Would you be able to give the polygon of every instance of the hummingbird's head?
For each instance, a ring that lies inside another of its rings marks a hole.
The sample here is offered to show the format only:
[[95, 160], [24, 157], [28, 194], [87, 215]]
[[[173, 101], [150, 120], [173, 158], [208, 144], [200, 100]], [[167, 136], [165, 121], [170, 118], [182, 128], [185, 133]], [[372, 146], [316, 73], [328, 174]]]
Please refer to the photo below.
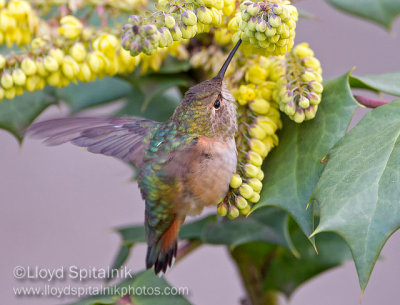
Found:
[[223, 80], [225, 72], [232, 58], [240, 44], [240, 40], [228, 57], [217, 76], [211, 79], [202, 82], [192, 87], [186, 92], [183, 100], [176, 109], [171, 119], [175, 121], [184, 132], [194, 133], [222, 140], [233, 137], [237, 129], [236, 110], [235, 99], [227, 88]]

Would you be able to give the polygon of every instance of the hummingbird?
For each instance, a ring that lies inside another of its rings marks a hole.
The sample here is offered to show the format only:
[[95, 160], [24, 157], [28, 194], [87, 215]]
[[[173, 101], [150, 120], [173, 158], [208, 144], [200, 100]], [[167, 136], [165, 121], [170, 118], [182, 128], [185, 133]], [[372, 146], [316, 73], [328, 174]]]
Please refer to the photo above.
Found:
[[216, 204], [222, 200], [228, 192], [231, 179], [236, 170], [237, 154], [235, 139], [237, 125], [235, 100], [224, 82], [224, 75], [241, 42], [240, 40], [229, 54], [217, 76], [191, 87], [184, 95], [183, 99], [166, 122], [159, 122], [136, 117], [75, 117], [55, 119], [32, 124], [27, 131], [28, 135], [44, 139], [44, 143], [51, 146], [68, 142], [81, 147], [86, 147], [89, 152], [115, 157], [134, 164], [138, 170], [138, 184], [145, 203], [145, 228], [147, 244], [146, 266], [148, 270], [153, 267], [156, 274], [163, 273], [172, 265], [177, 253], [177, 242], [179, 230], [187, 215], [199, 215], [204, 207]]

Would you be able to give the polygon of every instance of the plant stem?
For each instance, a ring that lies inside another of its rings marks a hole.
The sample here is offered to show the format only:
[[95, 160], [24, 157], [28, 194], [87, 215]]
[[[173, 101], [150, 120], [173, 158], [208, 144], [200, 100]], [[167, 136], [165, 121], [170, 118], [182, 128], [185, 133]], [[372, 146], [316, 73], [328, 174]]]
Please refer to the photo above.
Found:
[[354, 95], [354, 97], [357, 101], [359, 103], [364, 106], [368, 108], [376, 108], [384, 105], [390, 103], [390, 101], [383, 100], [379, 99], [366, 97], [362, 96]]
[[176, 262], [178, 262], [181, 260], [186, 256], [192, 252], [196, 249], [201, 245], [201, 243], [196, 241], [188, 241], [188, 242], [178, 249], [176, 257]]
[[266, 291], [263, 284], [269, 265], [271, 261], [275, 255], [275, 252], [268, 256], [264, 262], [263, 266], [256, 266], [246, 252], [234, 249], [234, 250], [230, 252], [232, 257], [235, 261], [241, 275], [242, 281], [247, 293], [247, 299], [243, 299], [242, 302], [243, 305], [279, 305], [279, 301], [277, 293], [273, 291]]

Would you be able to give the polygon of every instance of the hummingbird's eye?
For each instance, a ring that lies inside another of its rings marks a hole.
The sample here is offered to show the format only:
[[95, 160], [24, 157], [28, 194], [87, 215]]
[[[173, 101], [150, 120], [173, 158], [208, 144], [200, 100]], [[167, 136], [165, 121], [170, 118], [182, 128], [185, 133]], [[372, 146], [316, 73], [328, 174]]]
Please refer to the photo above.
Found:
[[219, 97], [214, 103], [214, 108], [216, 109], [220, 108], [221, 103]]

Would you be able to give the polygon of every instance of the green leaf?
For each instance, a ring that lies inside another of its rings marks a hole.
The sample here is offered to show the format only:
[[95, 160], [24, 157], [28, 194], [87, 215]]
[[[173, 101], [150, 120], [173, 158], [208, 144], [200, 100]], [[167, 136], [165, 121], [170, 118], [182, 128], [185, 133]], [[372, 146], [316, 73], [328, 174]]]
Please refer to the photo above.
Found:
[[131, 115], [149, 118], [158, 121], [164, 121], [170, 117], [174, 110], [181, 100], [182, 96], [177, 88], [178, 86], [187, 88], [190, 84], [186, 76], [174, 75], [148, 75], [134, 78], [131, 80], [134, 87], [128, 98], [126, 105], [117, 113], [120, 115]]
[[287, 213], [279, 209], [273, 208], [264, 208], [252, 213], [249, 217], [240, 219], [221, 221], [210, 224], [206, 229], [206, 233], [203, 237], [201, 241], [205, 243], [216, 244], [221, 244], [228, 245], [230, 249], [232, 249], [240, 245], [252, 242], [265, 242], [283, 246], [291, 249], [295, 251], [289, 236], [287, 233]]
[[[171, 292], [171, 287], [164, 278], [160, 278], [154, 274], [154, 270], [147, 270], [133, 275], [133, 278], [126, 280], [118, 285], [115, 290], [115, 293], [111, 294], [100, 295], [92, 296], [86, 299], [70, 304], [71, 305], [97, 305], [104, 304], [109, 305], [114, 304], [128, 293], [130, 292], [130, 297], [132, 304], [139, 305], [191, 305], [182, 295], [167, 295], [162, 292], [167, 291]], [[150, 293], [153, 291], [158, 293]]]
[[[144, 243], [146, 242], [144, 225], [138, 226], [131, 226], [119, 228], [118, 227], [117, 232], [121, 235], [122, 241], [121, 246], [114, 260], [113, 264], [113, 268], [118, 269], [125, 263], [128, 258], [130, 254], [131, 248], [137, 243]], [[188, 239], [200, 241], [206, 226], [211, 222], [216, 222], [216, 215], [211, 215], [200, 219], [183, 225], [180, 231], [179, 236], [182, 240]]]
[[325, 231], [332, 231], [343, 237], [351, 249], [359, 277], [360, 285], [364, 291], [375, 263], [383, 246], [392, 233], [400, 227], [400, 100], [399, 100], [378, 108], [367, 114], [356, 127], [351, 130], [329, 153], [327, 165], [313, 193], [313, 198], [319, 202], [320, 208], [320, 222], [314, 233]]
[[117, 232], [119, 232], [121, 236], [123, 241], [123, 245], [132, 245], [136, 243], [142, 243], [146, 242], [145, 235], [145, 230], [143, 225], [142, 225], [137, 226], [125, 227], [117, 229]]
[[[127, 260], [129, 257], [133, 244], [131, 245], [126, 245], [122, 244], [112, 264], [112, 269], [116, 270], [121, 268]], [[108, 278], [107, 276], [107, 281], [109, 281], [113, 278], [114, 274], [112, 272]]]
[[167, 56], [167, 57], [164, 61], [158, 73], [173, 74], [189, 71], [191, 67], [189, 60], [179, 60], [176, 58], [171, 56]]
[[8, 131], [14, 135], [20, 143], [22, 141], [25, 129], [35, 120], [35, 118], [50, 105], [55, 104], [56, 100], [51, 94], [51, 90], [47, 88], [44, 90], [32, 93], [26, 92], [26, 93], [11, 100], [6, 99], [0, 102], [0, 128]]
[[317, 19], [315, 15], [308, 11], [303, 9], [298, 9], [298, 13], [300, 18], [306, 19], [315, 20]]
[[315, 119], [298, 125], [284, 116], [284, 129], [279, 133], [280, 142], [279, 146], [273, 150], [264, 163], [263, 170], [266, 174], [263, 183], [260, 202], [255, 206], [254, 210], [267, 206], [274, 206], [286, 210], [300, 226], [303, 231], [307, 236], [312, 233], [313, 225], [312, 208], [306, 209], [313, 189], [319, 178], [324, 165], [321, 161], [328, 152], [339, 139], [345, 135], [349, 123], [355, 110], [358, 106], [353, 97], [348, 83], [349, 73], [327, 83], [322, 98], [322, 102]]
[[280, 248], [272, 260], [265, 278], [264, 279], [264, 290], [277, 290], [283, 293], [289, 298], [297, 288], [308, 280], [327, 270], [341, 265], [351, 259], [351, 254], [345, 242], [338, 236], [332, 233], [325, 233], [315, 239], [318, 247], [318, 254], [314, 251], [309, 242], [297, 225], [296, 229], [292, 231], [292, 236], [295, 245], [299, 252], [299, 257], [295, 257], [291, 252], [284, 248]]
[[[160, 94], [155, 98], [151, 98], [146, 101], [145, 95], [140, 91], [135, 88], [133, 88], [132, 92], [129, 96], [124, 107], [117, 112], [118, 115], [124, 115], [144, 117], [150, 119], [157, 121], [166, 121], [170, 117], [177, 106], [180, 102], [182, 97], [179, 91], [175, 88], [171, 88], [165, 91]], [[148, 104], [144, 108], [144, 103]]]
[[346, 12], [379, 24], [387, 29], [391, 29], [393, 23], [396, 17], [400, 15], [400, 1], [394, 0], [325, 0], [330, 4], [337, 8]]
[[205, 229], [211, 224], [216, 222], [217, 220], [217, 215], [213, 214], [205, 217], [198, 220], [187, 223], [182, 226], [182, 228], [179, 233], [179, 239], [184, 240], [194, 240], [201, 241], [202, 237], [204, 234]]
[[75, 113], [91, 107], [102, 105], [127, 96], [132, 91], [132, 87], [128, 82], [114, 77], [106, 77], [102, 79], [94, 82], [71, 84], [65, 88], [57, 89], [56, 93], [59, 99], [66, 101], [73, 113]]
[[[292, 220], [290, 223], [290, 232], [293, 238], [295, 246], [299, 251], [298, 255], [294, 256], [289, 249], [268, 243], [260, 242], [253, 242], [240, 245], [231, 251], [232, 256], [238, 267], [247, 290], [250, 292], [250, 297], [255, 292], [260, 297], [267, 300], [278, 291], [290, 297], [297, 288], [308, 280], [327, 270], [338, 266], [351, 259], [351, 254], [345, 242], [339, 237], [332, 233], [326, 233], [317, 237], [319, 253], [316, 253], [306, 237], [298, 226]], [[264, 291], [263, 297], [259, 292]], [[261, 303], [266, 303], [258, 301], [253, 303]]]
[[[210, 215], [200, 219], [183, 225], [178, 236], [182, 240], [191, 240], [207, 244], [212, 244], [227, 245], [232, 249], [240, 245], [251, 242], [266, 242], [279, 245], [286, 247], [295, 254], [297, 254], [295, 247], [294, 247], [288, 232], [288, 217], [287, 213], [279, 209], [269, 207], [255, 212], [247, 218], [238, 219], [231, 221], [226, 219], [218, 218], [214, 215]], [[131, 248], [137, 243], [146, 243], [144, 226], [133, 226], [131, 227], [125, 227], [117, 229], [122, 238], [122, 244], [113, 264], [113, 268], [120, 268], [129, 256]]]
[[366, 89], [371, 90], [377, 92], [382, 92], [396, 96], [400, 96], [400, 89], [399, 85], [400, 81], [400, 72], [395, 72], [397, 73], [392, 73], [376, 75], [370, 75], [359, 77], [361, 76], [350, 76], [350, 87], [358, 89]]

